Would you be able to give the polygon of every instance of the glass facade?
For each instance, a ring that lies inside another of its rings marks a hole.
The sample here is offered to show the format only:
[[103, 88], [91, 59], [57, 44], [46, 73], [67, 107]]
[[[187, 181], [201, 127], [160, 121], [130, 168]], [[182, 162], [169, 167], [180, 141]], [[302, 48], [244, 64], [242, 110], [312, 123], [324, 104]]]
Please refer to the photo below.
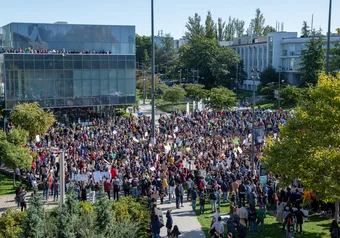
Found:
[[102, 51], [100, 50], [110, 51], [114, 54], [120, 55], [135, 54], [135, 26], [120, 26], [98, 25], [86, 25], [64, 24], [46, 24], [24, 23], [11, 23], [1, 28], [3, 31], [3, 46], [6, 48], [24, 49], [30, 47], [36, 49], [62, 49], [80, 51]]
[[[88, 106], [134, 104], [135, 100], [136, 79], [135, 66], [135, 27], [126, 26], [100, 26], [56, 24], [39, 24], [13, 23], [3, 27], [5, 46], [20, 48], [30, 47], [34, 49], [51, 49], [55, 48], [69, 50], [111, 51], [111, 54], [54, 54], [8, 53], [0, 54], [0, 79], [4, 86], [4, 96], [6, 109], [11, 109], [18, 103], [38, 101], [42, 107], [49, 108], [77, 107]], [[31, 27], [37, 24], [37, 28]], [[47, 29], [49, 33], [43, 31]]]

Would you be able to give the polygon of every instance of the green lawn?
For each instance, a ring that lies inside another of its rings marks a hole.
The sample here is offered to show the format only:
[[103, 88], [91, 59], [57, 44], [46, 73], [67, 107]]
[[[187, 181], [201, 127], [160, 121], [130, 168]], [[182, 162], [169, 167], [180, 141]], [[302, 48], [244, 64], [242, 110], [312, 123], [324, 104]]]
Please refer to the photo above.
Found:
[[[17, 188], [13, 188], [13, 178], [10, 177], [2, 173], [0, 173], [0, 196], [3, 195], [11, 194], [15, 193], [15, 189]], [[20, 182], [16, 182], [16, 186], [19, 186], [20, 184]]]
[[[180, 112], [186, 111], [186, 104], [188, 103], [183, 101], [173, 105], [171, 102], [164, 101], [163, 99], [156, 99], [155, 102], [156, 107], [160, 110], [164, 112], [170, 113], [174, 111], [182, 111]], [[189, 105], [191, 111], [192, 109], [192, 102], [189, 102]], [[196, 107], [197, 109], [197, 105], [196, 103]]]
[[[303, 223], [303, 234], [295, 234], [295, 237], [300, 238], [319, 238], [330, 237], [329, 228], [331, 220], [319, 217], [318, 215], [312, 215], [308, 217], [310, 221]], [[275, 221], [275, 217], [268, 214], [265, 220], [265, 230], [263, 234], [252, 235], [251, 236], [247, 230], [247, 237], [276, 238], [285, 237], [285, 233], [282, 229], [282, 226]], [[199, 201], [197, 201], [197, 205], [196, 212], [198, 219], [206, 236], [206, 237], [210, 237], [209, 230], [211, 222], [211, 218], [213, 214], [211, 210], [210, 202], [208, 205], [208, 200], [205, 206], [205, 213], [200, 215], [199, 210]], [[222, 204], [221, 205], [221, 214], [225, 215], [229, 213], [229, 203]], [[225, 225], [225, 237], [227, 237], [227, 230]]]

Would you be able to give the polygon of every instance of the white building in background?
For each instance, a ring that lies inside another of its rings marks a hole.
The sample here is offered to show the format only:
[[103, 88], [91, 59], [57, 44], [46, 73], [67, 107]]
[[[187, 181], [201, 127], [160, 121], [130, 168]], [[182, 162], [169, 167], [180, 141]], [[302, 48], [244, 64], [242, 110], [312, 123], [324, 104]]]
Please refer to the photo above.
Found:
[[[246, 90], [253, 90], [253, 81], [251, 80], [252, 72], [251, 73], [252, 68], [259, 69], [260, 72], [271, 65], [278, 72], [281, 67], [282, 78], [286, 82], [292, 85], [298, 85], [300, 82], [300, 75], [299, 71], [301, 58], [301, 51], [306, 49], [306, 42], [311, 38], [304, 38], [298, 37], [298, 32], [273, 32], [265, 36], [259, 36], [255, 35], [251, 36], [244, 36], [240, 38], [237, 38], [229, 42], [224, 41], [220, 42], [220, 45], [225, 46], [229, 46], [235, 50], [242, 58], [244, 63], [244, 70], [247, 74], [247, 78], [241, 87]], [[340, 42], [340, 35], [331, 35], [331, 48], [334, 44], [334, 42]], [[257, 91], [257, 86], [261, 83], [258, 79], [255, 83], [255, 88]], [[325, 41], [326, 43], [326, 36]]]
[[176, 39], [172, 42], [174, 43], [174, 48], [177, 50], [179, 50], [180, 47], [187, 44], [189, 42], [185, 39], [181, 38], [182, 39]]

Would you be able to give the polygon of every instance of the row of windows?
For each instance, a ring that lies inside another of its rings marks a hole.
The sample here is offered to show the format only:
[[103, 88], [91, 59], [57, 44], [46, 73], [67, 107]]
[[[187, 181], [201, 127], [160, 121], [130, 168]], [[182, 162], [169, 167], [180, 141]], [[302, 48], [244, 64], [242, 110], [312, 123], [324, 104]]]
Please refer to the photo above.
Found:
[[135, 96], [103, 96], [99, 97], [90, 97], [80, 98], [58, 99], [49, 99], [27, 100], [6, 100], [6, 109], [10, 109], [14, 108], [16, 104], [23, 103], [29, 103], [38, 102], [42, 107], [47, 108], [61, 108], [65, 107], [94, 106], [101, 106], [99, 105], [106, 106], [115, 105], [134, 104], [136, 99]]
[[45, 70], [64, 69], [135, 69], [135, 61], [51, 61], [46, 60], [44, 61], [5, 61], [5, 69], [8, 70], [36, 70], [40, 70], [47, 69]]
[[20, 70], [7, 70], [5, 80], [14, 80], [18, 79], [23, 80], [40, 80], [45, 79], [43, 80], [66, 79], [106, 79], [129, 78], [135, 78], [135, 69], [113, 69], [111, 70], [24, 70], [26, 71]]
[[37, 99], [35, 100], [50, 98], [57, 99], [90, 96], [124, 96], [128, 95], [132, 96], [135, 95], [135, 84], [134, 79], [123, 79], [109, 80], [104, 80], [52, 80], [48, 81], [44, 80], [17, 80], [7, 81], [5, 84], [5, 96], [7, 100], [26, 100]]

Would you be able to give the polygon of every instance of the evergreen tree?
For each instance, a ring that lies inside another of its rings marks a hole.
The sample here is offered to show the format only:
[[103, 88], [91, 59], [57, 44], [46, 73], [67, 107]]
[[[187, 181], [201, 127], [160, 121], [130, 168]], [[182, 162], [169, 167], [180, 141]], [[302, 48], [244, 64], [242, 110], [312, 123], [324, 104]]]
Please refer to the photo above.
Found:
[[306, 44], [307, 50], [303, 50], [302, 52], [301, 63], [302, 67], [300, 68], [301, 76], [301, 86], [307, 86], [307, 84], [311, 84], [315, 85], [317, 82], [319, 73], [324, 70], [325, 64], [325, 53], [323, 47], [324, 42], [321, 33], [316, 33]]
[[210, 11], [209, 10], [205, 21], [205, 37], [210, 39], [214, 39], [216, 38], [215, 25], [213, 18], [212, 20], [212, 15]]
[[310, 28], [305, 20], [304, 22], [303, 20], [303, 25], [301, 29], [301, 36], [304, 37], [309, 37], [311, 30], [308, 28]]
[[106, 197], [106, 193], [105, 195], [103, 187], [102, 185], [98, 194], [98, 199], [95, 204], [94, 208], [96, 215], [96, 220], [95, 222], [97, 231], [104, 237], [107, 237], [112, 227], [113, 217], [112, 213], [109, 208], [111, 204], [110, 199], [109, 201]]
[[27, 215], [24, 220], [23, 223], [23, 231], [24, 237], [31, 238], [39, 238], [44, 237], [44, 212], [42, 198], [41, 196], [34, 194], [33, 194], [30, 199], [30, 204], [27, 210]]
[[58, 215], [58, 238], [71, 238], [75, 236], [74, 228], [74, 224], [76, 220], [79, 215], [79, 205], [77, 200], [76, 199], [76, 195], [74, 191], [74, 185], [71, 184], [68, 189], [65, 204], [61, 204], [62, 208]]

